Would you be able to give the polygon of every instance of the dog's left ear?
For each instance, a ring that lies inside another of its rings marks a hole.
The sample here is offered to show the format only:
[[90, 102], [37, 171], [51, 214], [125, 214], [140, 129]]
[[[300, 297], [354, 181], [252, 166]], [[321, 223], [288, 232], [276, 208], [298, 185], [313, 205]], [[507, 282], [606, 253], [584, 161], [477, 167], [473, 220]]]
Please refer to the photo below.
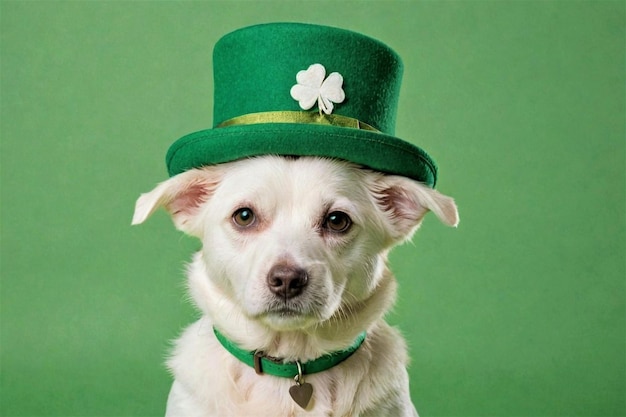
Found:
[[378, 205], [387, 217], [393, 229], [392, 239], [399, 241], [410, 238], [418, 227], [427, 212], [432, 211], [445, 225], [456, 227], [460, 221], [456, 205], [453, 199], [423, 184], [404, 177], [384, 175], [377, 179], [372, 190]]
[[200, 237], [201, 229], [197, 217], [200, 208], [211, 196], [219, 183], [220, 175], [216, 167], [206, 167], [201, 169], [192, 169], [177, 175], [161, 183], [151, 191], [140, 196], [137, 201], [131, 225], [141, 224], [160, 207], [164, 207], [169, 212], [176, 227], [180, 230], [190, 235]]

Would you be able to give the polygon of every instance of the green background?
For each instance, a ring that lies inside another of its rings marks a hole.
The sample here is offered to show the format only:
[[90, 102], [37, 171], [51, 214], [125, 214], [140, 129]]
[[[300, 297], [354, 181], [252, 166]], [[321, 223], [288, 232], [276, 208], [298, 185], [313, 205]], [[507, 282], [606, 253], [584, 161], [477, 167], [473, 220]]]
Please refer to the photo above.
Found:
[[412, 397], [422, 416], [613, 416], [626, 414], [625, 202], [625, 3], [621, 1], [237, 2], [0, 2], [1, 64], [1, 414], [5, 416], [131, 416], [163, 414], [170, 379], [162, 364], [173, 337], [195, 317], [184, 292], [183, 266], [199, 243], [176, 232], [163, 211], [140, 227], [129, 227], [135, 198], [166, 177], [164, 157], [169, 144], [186, 133], [210, 127], [212, 110], [212, 45], [224, 34], [241, 26], [270, 21], [305, 21], [339, 26], [369, 34], [394, 47], [404, 59], [405, 73], [398, 117], [397, 135], [424, 147], [440, 165], [439, 190], [456, 198], [462, 215], [459, 229], [445, 228], [431, 215], [413, 241], [392, 253], [393, 267], [400, 282], [398, 305], [388, 318], [406, 333], [413, 360], [410, 368]]

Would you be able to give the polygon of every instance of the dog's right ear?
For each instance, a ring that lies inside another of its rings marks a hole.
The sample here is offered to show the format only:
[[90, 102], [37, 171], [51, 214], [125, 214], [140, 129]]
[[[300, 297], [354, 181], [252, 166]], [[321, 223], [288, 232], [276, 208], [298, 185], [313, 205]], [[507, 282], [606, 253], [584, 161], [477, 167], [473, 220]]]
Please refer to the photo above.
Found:
[[176, 227], [180, 230], [190, 235], [200, 237], [201, 229], [197, 221], [197, 215], [200, 208], [210, 197], [218, 186], [220, 178], [218, 170], [212, 166], [201, 169], [192, 169], [177, 175], [161, 183], [151, 191], [140, 196], [137, 201], [131, 225], [141, 224], [162, 205], [169, 212]]

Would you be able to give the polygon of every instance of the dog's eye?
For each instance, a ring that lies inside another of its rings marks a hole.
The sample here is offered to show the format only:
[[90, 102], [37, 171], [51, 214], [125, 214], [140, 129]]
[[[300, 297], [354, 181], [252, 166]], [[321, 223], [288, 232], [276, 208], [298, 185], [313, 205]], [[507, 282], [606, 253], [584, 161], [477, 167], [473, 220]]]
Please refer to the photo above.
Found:
[[237, 210], [233, 215], [233, 220], [236, 225], [240, 227], [248, 227], [253, 224], [255, 220], [255, 216], [253, 211], [249, 208], [245, 207]]
[[348, 231], [352, 224], [352, 220], [350, 218], [346, 213], [338, 211], [334, 211], [329, 214], [326, 218], [324, 224], [324, 228], [332, 232], [337, 233], [344, 233]]

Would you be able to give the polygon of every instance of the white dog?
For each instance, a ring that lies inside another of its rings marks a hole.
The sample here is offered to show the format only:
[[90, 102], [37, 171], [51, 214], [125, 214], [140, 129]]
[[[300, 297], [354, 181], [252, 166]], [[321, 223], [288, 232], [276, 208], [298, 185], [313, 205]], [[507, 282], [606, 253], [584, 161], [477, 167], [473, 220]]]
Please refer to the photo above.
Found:
[[[165, 414], [171, 416], [417, 416], [409, 395], [406, 346], [400, 333], [382, 320], [395, 299], [396, 281], [387, 266], [387, 253], [393, 246], [410, 238], [429, 209], [446, 225], [457, 226], [458, 216], [454, 200], [408, 178], [380, 174], [347, 162], [315, 157], [287, 157], [265, 156], [186, 171], [166, 181], [138, 199], [132, 224], [140, 224], [161, 205], [170, 213], [177, 228], [200, 239], [204, 245], [189, 267], [189, 291], [203, 316], [180, 336], [168, 364], [175, 377]], [[291, 375], [274, 376], [235, 356], [246, 353], [259, 368], [282, 363]], [[314, 373], [306, 372], [309, 365], [347, 352], [347, 356]]]

